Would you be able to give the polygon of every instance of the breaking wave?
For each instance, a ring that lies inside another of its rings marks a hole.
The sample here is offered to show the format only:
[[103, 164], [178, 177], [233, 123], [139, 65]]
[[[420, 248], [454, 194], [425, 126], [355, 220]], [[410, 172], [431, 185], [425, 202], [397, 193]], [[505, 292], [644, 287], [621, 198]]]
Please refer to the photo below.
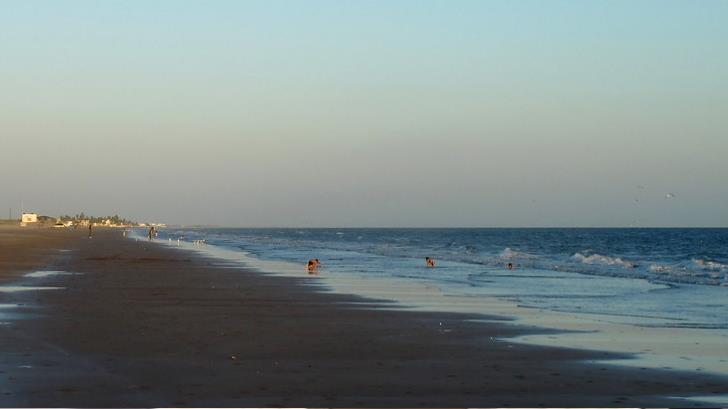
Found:
[[621, 258], [617, 257], [611, 257], [598, 254], [585, 255], [577, 252], [571, 258], [576, 261], [586, 264], [614, 265], [618, 265], [627, 268], [634, 268], [638, 265], [629, 261], [626, 261]]
[[528, 253], [512, 250], [510, 247], [506, 247], [499, 255], [500, 258], [505, 259], [532, 259], [538, 257]]
[[648, 270], [652, 273], [656, 274], [658, 278], [676, 282], [684, 282], [700, 284], [728, 286], [728, 265], [719, 262], [699, 259], [691, 259], [690, 262], [668, 264], [660, 263], [654, 263], [649, 266]]
[[728, 264], [724, 264], [719, 262], [712, 261], [699, 259], [691, 259], [692, 263], [696, 266], [702, 269], [707, 270], [721, 272], [728, 270]]

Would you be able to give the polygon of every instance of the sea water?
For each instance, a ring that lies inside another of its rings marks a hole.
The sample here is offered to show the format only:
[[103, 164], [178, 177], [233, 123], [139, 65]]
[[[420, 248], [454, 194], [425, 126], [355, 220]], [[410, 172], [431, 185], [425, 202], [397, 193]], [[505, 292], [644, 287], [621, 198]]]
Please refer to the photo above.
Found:
[[[527, 306], [562, 311], [602, 314], [611, 317], [638, 318], [645, 325], [664, 325], [728, 329], [728, 229], [278, 229], [172, 229], [162, 232], [162, 237], [190, 241], [205, 239], [206, 244], [242, 251], [261, 259], [286, 261], [304, 265], [310, 258], [320, 258], [327, 271], [371, 278], [396, 278], [426, 282], [439, 286], [448, 293], [471, 296], [485, 295], [508, 298]], [[437, 268], [426, 268], [424, 256], [434, 257]], [[506, 269], [507, 263], [513, 263], [513, 270]]]
[[[165, 229], [160, 234], [161, 240], [184, 243], [204, 240], [206, 248], [223, 250], [228, 255], [240, 254], [246, 261], [259, 260], [264, 269], [286, 269], [305, 276], [305, 263], [312, 258], [321, 259], [323, 266], [319, 275], [333, 281], [339, 289], [365, 296], [377, 296], [412, 304], [422, 304], [422, 289], [434, 289], [450, 302], [426, 301], [426, 308], [470, 312], [494, 313], [485, 300], [503, 300], [521, 308], [554, 313], [559, 320], [579, 320], [583, 318], [616, 326], [615, 332], [627, 333], [625, 328], [652, 329], [659, 338], [668, 329], [688, 341], [704, 334], [717, 335], [710, 340], [719, 350], [721, 341], [728, 345], [728, 229], [342, 229], [269, 228], [265, 229]], [[708, 356], [705, 361], [715, 361], [714, 370], [728, 373], [728, 363]], [[425, 256], [435, 258], [436, 268], [427, 268]], [[575, 338], [577, 343], [590, 343], [587, 335]], [[672, 355], [688, 354], [683, 347]], [[531, 337], [543, 344], [547, 338]], [[640, 343], [633, 339], [625, 343], [635, 345]], [[580, 323], [577, 328], [590, 329]]]

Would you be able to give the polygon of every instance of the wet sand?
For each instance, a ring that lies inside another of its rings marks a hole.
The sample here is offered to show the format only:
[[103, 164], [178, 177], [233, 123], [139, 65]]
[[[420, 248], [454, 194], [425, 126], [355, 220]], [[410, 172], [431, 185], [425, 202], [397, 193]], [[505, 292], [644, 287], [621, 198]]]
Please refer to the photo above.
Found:
[[[371, 300], [317, 291], [317, 280], [305, 276], [295, 279], [250, 272], [228, 263], [142, 241], [123, 239], [119, 230], [100, 230], [89, 240], [83, 231], [46, 231], [47, 236], [30, 238], [20, 247], [17, 234], [0, 235], [0, 249], [16, 248], [0, 252], [1, 285], [59, 287], [63, 289], [0, 293], [0, 304], [11, 305], [0, 310], [0, 348], [4, 358], [0, 364], [0, 402], [5, 406], [197, 406], [370, 406], [700, 406], [701, 403], [668, 398], [728, 393], [726, 378], [675, 371], [645, 370], [581, 363], [586, 360], [627, 358], [619, 354], [524, 345], [497, 339], [546, 331], [517, 325], [496, 317], [383, 309]], [[56, 270], [78, 274], [22, 277], [36, 270]], [[471, 322], [475, 319], [491, 318], [490, 323]]]
[[46, 264], [58, 254], [58, 249], [71, 238], [81, 233], [69, 231], [65, 229], [60, 230], [56, 229], [31, 227], [21, 228], [16, 224], [0, 224], [0, 284], [8, 280], [13, 280], [23, 271]]

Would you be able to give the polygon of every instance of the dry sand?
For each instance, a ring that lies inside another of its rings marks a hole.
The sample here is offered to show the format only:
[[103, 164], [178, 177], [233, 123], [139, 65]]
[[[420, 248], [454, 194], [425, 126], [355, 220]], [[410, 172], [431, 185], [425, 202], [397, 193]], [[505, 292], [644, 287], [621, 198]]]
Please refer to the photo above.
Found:
[[[316, 280], [281, 277], [246, 271], [219, 261], [149, 243], [125, 239], [115, 230], [98, 230], [92, 240], [82, 231], [24, 230], [0, 229], [0, 285], [64, 287], [56, 290], [0, 292], [0, 304], [11, 304], [0, 310], [0, 401], [3, 406], [198, 406], [532, 406], [701, 406], [697, 403], [669, 398], [728, 393], [726, 378], [675, 371], [643, 370], [606, 365], [585, 364], [584, 360], [627, 358], [613, 353], [530, 346], [495, 339], [544, 331], [515, 325], [505, 320], [479, 324], [469, 321], [482, 316], [383, 309], [371, 300], [317, 291]], [[21, 275], [38, 270], [56, 270], [78, 274], [28, 278]]]

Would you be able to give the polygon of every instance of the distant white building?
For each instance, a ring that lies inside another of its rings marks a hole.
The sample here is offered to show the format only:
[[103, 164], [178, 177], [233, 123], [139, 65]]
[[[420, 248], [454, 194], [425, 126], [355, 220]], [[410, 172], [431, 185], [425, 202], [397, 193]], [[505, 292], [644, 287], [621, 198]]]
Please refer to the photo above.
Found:
[[21, 218], [21, 223], [34, 223], [38, 222], [38, 217], [37, 213], [27, 213], [23, 212]]

